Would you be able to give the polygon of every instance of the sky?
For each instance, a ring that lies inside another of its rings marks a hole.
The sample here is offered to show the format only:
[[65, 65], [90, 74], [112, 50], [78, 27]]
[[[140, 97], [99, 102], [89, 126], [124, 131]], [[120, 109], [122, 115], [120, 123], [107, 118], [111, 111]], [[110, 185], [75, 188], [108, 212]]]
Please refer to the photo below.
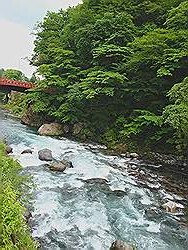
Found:
[[31, 34], [36, 23], [42, 20], [48, 10], [52, 11], [56, 11], [59, 9], [65, 9], [70, 6], [74, 6], [81, 2], [81, 0], [0, 0], [0, 68], [8, 69], [9, 68], [18, 69], [22, 71], [26, 76], [30, 77], [36, 69], [30, 66], [28, 59], [32, 56], [34, 36]]

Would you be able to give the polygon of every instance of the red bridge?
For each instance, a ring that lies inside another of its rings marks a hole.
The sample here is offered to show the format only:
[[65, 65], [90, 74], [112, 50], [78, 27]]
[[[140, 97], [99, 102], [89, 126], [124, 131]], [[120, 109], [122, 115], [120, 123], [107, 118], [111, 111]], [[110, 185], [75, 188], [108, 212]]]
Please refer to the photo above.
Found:
[[7, 92], [11, 92], [11, 90], [21, 92], [23, 92], [34, 87], [34, 84], [29, 82], [24, 82], [15, 80], [11, 80], [4, 78], [0, 78], [0, 91]]

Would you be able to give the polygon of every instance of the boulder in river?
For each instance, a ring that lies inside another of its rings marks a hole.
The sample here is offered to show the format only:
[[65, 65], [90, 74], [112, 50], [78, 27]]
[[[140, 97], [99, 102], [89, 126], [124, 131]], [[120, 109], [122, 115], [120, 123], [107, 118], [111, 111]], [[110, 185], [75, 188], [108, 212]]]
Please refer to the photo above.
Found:
[[118, 240], [117, 240], [113, 242], [110, 248], [110, 250], [134, 250], [134, 248], [126, 243], [122, 241]]
[[14, 152], [13, 151], [12, 147], [8, 146], [6, 146], [5, 151], [7, 154]]
[[113, 194], [116, 196], [121, 197], [125, 197], [123, 196], [127, 195], [127, 192], [123, 190], [113, 190], [112, 193]]
[[54, 136], [59, 136], [64, 134], [64, 129], [62, 125], [58, 123], [57, 123], [53, 122], [55, 123], [44, 124], [38, 129], [38, 133], [41, 135]]
[[90, 184], [107, 184], [108, 182], [108, 180], [103, 178], [89, 178], [91, 179], [81, 180], [83, 181]]
[[73, 168], [72, 162], [64, 160], [56, 162], [55, 162], [50, 165], [49, 168], [50, 170], [55, 171], [62, 172], [66, 170], [68, 168]]
[[52, 161], [53, 159], [52, 155], [52, 151], [48, 149], [41, 149], [43, 150], [39, 150], [38, 153], [39, 159], [42, 161]]
[[26, 220], [27, 223], [32, 216], [31, 212], [28, 210], [26, 210], [23, 215], [25, 220]]
[[22, 151], [21, 154], [32, 154], [32, 150], [30, 149], [26, 149]]
[[179, 208], [181, 209], [185, 207], [184, 206], [180, 204], [176, 203], [172, 201], [169, 201], [162, 205], [163, 209], [164, 207], [166, 211], [172, 213], [176, 213]]
[[139, 155], [136, 153], [131, 153], [129, 154], [130, 158], [139, 158]]

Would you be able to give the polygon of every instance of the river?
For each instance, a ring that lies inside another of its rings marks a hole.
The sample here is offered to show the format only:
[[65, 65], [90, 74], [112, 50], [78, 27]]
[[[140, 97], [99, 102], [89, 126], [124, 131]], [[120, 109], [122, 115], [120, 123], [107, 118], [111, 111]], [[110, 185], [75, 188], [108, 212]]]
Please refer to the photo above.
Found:
[[[74, 250], [108, 250], [112, 242], [116, 239], [120, 239], [126, 242], [134, 244], [138, 250], [187, 250], [188, 242], [187, 237], [188, 235], [185, 223], [180, 223], [186, 219], [182, 210], [174, 214], [168, 213], [160, 206], [167, 201], [175, 199], [180, 204], [185, 206], [186, 202], [184, 194], [178, 193], [167, 188], [163, 181], [166, 180], [164, 176], [148, 170], [143, 167], [141, 169], [139, 160], [131, 160], [133, 159], [117, 156], [110, 156], [106, 155], [101, 152], [100, 146], [80, 143], [63, 138], [57, 139], [38, 135], [35, 131], [23, 125], [15, 118], [6, 112], [0, 110], [0, 136], [6, 139], [13, 149], [13, 157], [17, 159], [24, 168], [23, 172], [32, 176], [35, 187], [31, 190], [32, 196], [28, 206], [32, 213], [32, 217], [30, 223], [33, 237], [40, 241], [41, 249], [48, 250], [57, 250], [61, 249]], [[66, 159], [72, 161], [74, 168], [67, 169], [64, 173], [52, 172], [38, 158], [38, 150], [47, 148], [52, 150], [54, 158], [59, 159]], [[103, 184], [83, 181], [91, 178], [104, 178], [108, 180], [109, 184]], [[33, 154], [21, 154], [22, 150], [29, 148], [33, 150]]]

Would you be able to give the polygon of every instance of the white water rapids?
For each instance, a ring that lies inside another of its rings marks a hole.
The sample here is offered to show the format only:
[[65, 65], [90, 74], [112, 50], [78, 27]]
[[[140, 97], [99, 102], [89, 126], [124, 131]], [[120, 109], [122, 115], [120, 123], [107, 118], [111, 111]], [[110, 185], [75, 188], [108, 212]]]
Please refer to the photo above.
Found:
[[[58, 250], [62, 249], [73, 250], [109, 250], [111, 243], [116, 239], [120, 239], [124, 241], [135, 245], [138, 250], [184, 250], [188, 249], [187, 232], [187, 228], [179, 223], [177, 219], [179, 215], [170, 215], [160, 208], [163, 203], [177, 195], [166, 191], [159, 183], [155, 184], [160, 186], [153, 190], [138, 184], [135, 177], [128, 174], [129, 165], [139, 166], [139, 161], [117, 156], [108, 156], [101, 153], [99, 146], [88, 145], [62, 138], [61, 140], [37, 135], [34, 131], [21, 124], [7, 113], [0, 111], [0, 137], [4, 137], [13, 149], [13, 157], [19, 160], [24, 169], [24, 173], [31, 175], [35, 184], [29, 206], [32, 216], [30, 223], [33, 237], [39, 240], [42, 249], [47, 250]], [[56, 160], [65, 159], [70, 160], [75, 168], [67, 169], [64, 173], [52, 172], [38, 158], [38, 150], [47, 148], [52, 150], [53, 156]], [[88, 183], [83, 181], [91, 178], [104, 178], [108, 180], [110, 184]], [[33, 150], [33, 154], [21, 154], [22, 150], [29, 148]], [[156, 208], [157, 212], [151, 215], [151, 208]], [[178, 196], [179, 203], [185, 199]], [[153, 173], [153, 177], [155, 180], [158, 176]]]

